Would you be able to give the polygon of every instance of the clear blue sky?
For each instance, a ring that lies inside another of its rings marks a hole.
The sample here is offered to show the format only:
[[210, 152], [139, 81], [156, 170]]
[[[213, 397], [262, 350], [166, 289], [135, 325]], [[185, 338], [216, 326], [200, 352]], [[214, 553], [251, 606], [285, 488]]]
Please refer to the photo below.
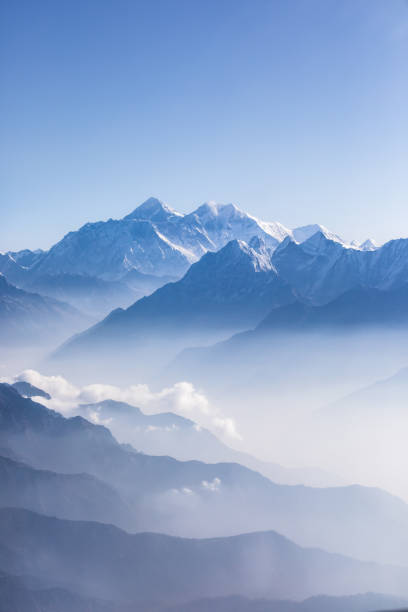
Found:
[[124, 215], [152, 194], [184, 212], [207, 200], [233, 202], [257, 216], [293, 226], [319, 221], [348, 238], [362, 239], [371, 236], [381, 241], [408, 233], [408, 1], [401, 0], [2, 0], [0, 17], [1, 85], [0, 117], [1, 139], [1, 191], [0, 250], [46, 247], [85, 222]]

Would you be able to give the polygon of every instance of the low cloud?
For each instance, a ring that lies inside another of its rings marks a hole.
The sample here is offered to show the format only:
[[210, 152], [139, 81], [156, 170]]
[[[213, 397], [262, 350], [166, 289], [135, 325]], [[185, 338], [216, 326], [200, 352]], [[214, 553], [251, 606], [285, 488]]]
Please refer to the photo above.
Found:
[[201, 484], [203, 489], [213, 492], [218, 492], [220, 489], [221, 485], [221, 481], [222, 480], [217, 477], [215, 477], [212, 481], [208, 482], [210, 481], [203, 480]]
[[192, 495], [194, 494], [193, 490], [187, 487], [183, 487], [179, 489], [171, 489], [171, 493], [173, 494], [180, 495], [178, 494], [185, 495]]
[[[50, 394], [52, 400], [38, 399], [46, 406], [68, 416], [78, 413], [78, 405], [96, 403], [109, 399], [124, 402], [140, 408], [147, 414], [152, 414], [162, 412], [171, 412], [188, 417], [197, 422], [197, 428], [206, 427], [228, 438], [241, 439], [236, 427], [234, 420], [223, 415], [211, 405], [203, 392], [196, 389], [192, 383], [185, 381], [180, 382], [154, 393], [146, 384], [131, 385], [123, 388], [116, 386], [97, 383], [80, 387], [76, 386], [61, 376], [46, 376], [34, 370], [26, 370], [13, 379], [26, 381]], [[105, 425], [109, 427], [110, 419], [104, 419], [95, 411], [87, 414], [87, 418], [96, 423]]]

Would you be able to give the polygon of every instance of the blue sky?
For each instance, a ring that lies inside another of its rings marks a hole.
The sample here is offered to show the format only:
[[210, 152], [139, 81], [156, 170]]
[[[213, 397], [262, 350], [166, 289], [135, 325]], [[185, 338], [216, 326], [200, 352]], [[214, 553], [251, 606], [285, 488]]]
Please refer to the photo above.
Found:
[[0, 116], [1, 140], [1, 201], [0, 250], [47, 247], [87, 221], [121, 217], [152, 194], [184, 212], [207, 200], [233, 202], [255, 215], [291, 226], [320, 222], [350, 239], [371, 236], [381, 241], [408, 233], [408, 2], [400, 0], [90, 0], [2, 0], [0, 17], [1, 85]]

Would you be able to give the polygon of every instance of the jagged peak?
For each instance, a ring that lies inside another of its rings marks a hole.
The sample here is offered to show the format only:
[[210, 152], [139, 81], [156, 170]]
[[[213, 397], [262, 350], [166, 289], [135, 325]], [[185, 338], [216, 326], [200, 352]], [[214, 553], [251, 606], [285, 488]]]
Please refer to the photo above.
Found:
[[166, 203], [154, 197], [150, 197], [124, 218], [125, 219], [133, 219], [156, 220], [164, 220], [172, 216], [183, 216], [172, 208]]
[[334, 240], [331, 235], [326, 232], [322, 230], [319, 230], [314, 233], [301, 244], [306, 245], [311, 245], [315, 244], [315, 245], [333, 242], [338, 242], [336, 243], [344, 244], [339, 240]]
[[226, 204], [218, 203], [214, 201], [208, 201], [199, 206], [196, 210], [194, 210], [191, 214], [196, 216], [202, 219], [209, 218], [224, 217], [245, 216], [249, 216], [240, 209], [234, 204], [230, 203]]
[[[255, 268], [259, 270], [266, 270], [272, 269], [271, 258], [271, 253], [265, 248], [262, 249], [261, 242], [257, 243], [257, 249], [241, 240], [235, 239], [228, 242], [224, 247], [214, 254], [219, 260], [224, 260], [230, 262], [234, 260], [250, 261]], [[258, 236], [254, 238], [258, 241]]]
[[322, 234], [326, 239], [330, 240], [344, 244], [344, 241], [336, 234], [332, 232], [324, 226], [319, 224], [311, 224], [303, 226], [292, 229], [292, 235], [296, 242], [301, 243], [305, 242], [311, 238], [316, 234]]
[[359, 245], [360, 250], [368, 251], [372, 251], [376, 250], [380, 247], [379, 246], [374, 240], [369, 238]]
[[256, 251], [262, 251], [266, 250], [266, 245], [265, 241], [262, 237], [262, 236], [255, 235], [250, 239], [249, 244], [248, 242], [250, 248], [254, 249]]
[[288, 235], [280, 242], [274, 251], [274, 256], [277, 256], [282, 252], [289, 246], [291, 245], [298, 246], [298, 243], [297, 243], [292, 235]]

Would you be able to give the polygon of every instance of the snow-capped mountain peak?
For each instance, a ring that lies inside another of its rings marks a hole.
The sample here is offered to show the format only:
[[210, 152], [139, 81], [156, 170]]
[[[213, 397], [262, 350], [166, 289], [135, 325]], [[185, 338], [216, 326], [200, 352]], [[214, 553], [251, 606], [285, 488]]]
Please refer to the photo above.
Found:
[[15, 254], [11, 253], [0, 256], [0, 270], [13, 280], [28, 269], [37, 276], [46, 275], [71, 274], [91, 276], [110, 281], [123, 279], [132, 269], [147, 275], [181, 277], [191, 264], [199, 260], [206, 252], [219, 250], [232, 240], [239, 240], [249, 245], [255, 236], [265, 244], [259, 252], [267, 256], [288, 238], [299, 244], [310, 239], [313, 235], [320, 234], [330, 241], [355, 249], [372, 250], [373, 246], [366, 243], [361, 246], [348, 245], [325, 227], [317, 224], [300, 227], [291, 230], [279, 223], [263, 221], [245, 212], [232, 203], [222, 204], [211, 201], [206, 202], [190, 213], [182, 214], [174, 210], [166, 203], [154, 197], [150, 197], [122, 219], [110, 219], [105, 222], [88, 223], [78, 230], [68, 234], [47, 252], [22, 251]]
[[333, 250], [337, 252], [341, 248], [347, 246], [339, 239], [336, 240], [332, 238], [331, 233], [327, 234], [325, 231], [319, 230], [311, 235], [310, 237], [300, 243], [303, 251], [307, 253], [312, 254], [326, 252], [329, 250]]
[[129, 214], [124, 217], [125, 221], [131, 219], [156, 221], [157, 222], [165, 221], [170, 217], [174, 216], [179, 217], [184, 216], [173, 209], [166, 203], [154, 197], [150, 197]]
[[296, 242], [300, 243], [304, 242], [310, 238], [315, 234], [320, 233], [328, 239], [340, 243], [345, 244], [345, 241], [322, 225], [318, 224], [312, 224], [303, 226], [292, 229], [292, 234]]
[[359, 246], [360, 250], [367, 251], [373, 251], [378, 249], [379, 247], [374, 240], [370, 239], [367, 239], [367, 240], [360, 244]]
[[250, 242], [249, 244], [241, 240], [232, 240], [218, 252], [220, 260], [222, 259], [230, 265], [236, 263], [249, 265], [256, 271], [269, 271], [273, 269], [271, 258], [272, 251], [267, 249], [264, 241], [256, 235]]

